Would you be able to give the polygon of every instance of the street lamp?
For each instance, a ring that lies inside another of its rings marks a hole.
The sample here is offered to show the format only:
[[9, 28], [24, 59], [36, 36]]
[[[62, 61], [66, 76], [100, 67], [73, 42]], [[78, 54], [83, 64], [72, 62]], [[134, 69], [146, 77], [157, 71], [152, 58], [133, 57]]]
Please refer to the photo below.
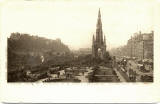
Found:
[[131, 59], [132, 57], [132, 35], [131, 37]]

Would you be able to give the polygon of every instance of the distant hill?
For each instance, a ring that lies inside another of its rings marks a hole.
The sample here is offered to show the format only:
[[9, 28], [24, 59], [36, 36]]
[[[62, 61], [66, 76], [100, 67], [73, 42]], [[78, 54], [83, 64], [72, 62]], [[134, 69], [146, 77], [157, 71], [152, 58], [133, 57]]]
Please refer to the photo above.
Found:
[[8, 49], [9, 51], [20, 52], [44, 52], [48, 51], [57, 52], [68, 52], [70, 51], [68, 47], [67, 45], [66, 47], [66, 45], [62, 43], [60, 39], [52, 40], [53, 39], [48, 39], [41, 37], [35, 36], [31, 36], [28, 34], [15, 33], [11, 33], [10, 39], [9, 37], [8, 40]]
[[7, 60], [7, 71], [8, 75], [7, 78], [9, 82], [15, 82], [15, 81], [19, 82], [24, 81], [22, 82], [29, 81], [34, 81], [38, 78], [31, 78], [27, 76], [26, 75], [26, 74], [28, 70], [35, 73], [35, 72], [39, 72], [40, 75], [41, 73], [40, 77], [46, 77], [47, 75], [46, 73], [49, 69], [49, 67], [59, 65], [64, 65], [69, 64], [72, 59], [73, 56], [69, 49], [66, 45], [62, 43], [60, 39], [52, 40], [53, 39], [48, 39], [41, 37], [36, 36], [32, 36], [28, 34], [14, 33], [12, 33], [10, 37], [8, 39], [8, 48], [7, 53], [8, 51]]
[[[70, 53], [69, 47], [62, 43], [60, 39], [53, 40], [40, 37], [36, 36], [30, 36], [29, 34], [13, 33], [12, 33], [10, 37], [8, 39], [8, 70], [13, 70], [24, 69], [21, 67], [25, 67], [27, 66], [31, 67], [36, 66], [42, 64], [42, 57], [45, 59], [44, 62], [47, 63], [52, 60], [51, 64], [52, 63], [56, 64], [56, 62], [60, 62], [57, 60], [63, 57], [68, 56], [69, 58], [71, 51]], [[62, 59], [59, 61], [65, 61], [67, 60]]]

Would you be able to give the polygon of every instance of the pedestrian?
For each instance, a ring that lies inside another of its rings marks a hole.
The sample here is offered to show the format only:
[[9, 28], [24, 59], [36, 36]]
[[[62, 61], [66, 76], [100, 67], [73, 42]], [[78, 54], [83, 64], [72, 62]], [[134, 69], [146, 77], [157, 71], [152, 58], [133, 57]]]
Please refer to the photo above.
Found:
[[59, 71], [57, 74], [59, 79], [60, 73]]
[[84, 70], [82, 73], [84, 77]]

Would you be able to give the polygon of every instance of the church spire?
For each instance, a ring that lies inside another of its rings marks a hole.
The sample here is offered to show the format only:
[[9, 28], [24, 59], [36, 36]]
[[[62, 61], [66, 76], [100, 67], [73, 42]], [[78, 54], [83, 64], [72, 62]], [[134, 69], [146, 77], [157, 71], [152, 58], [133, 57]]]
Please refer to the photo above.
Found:
[[96, 30], [96, 40], [99, 44], [103, 44], [103, 32], [102, 28], [101, 15], [100, 9], [99, 7], [98, 16]]
[[100, 7], [99, 10], [98, 17], [101, 18]]
[[101, 16], [100, 8], [99, 7], [98, 17], [97, 24], [97, 28], [102, 27]]
[[94, 35], [93, 33], [92, 45], [94, 45], [95, 39]]

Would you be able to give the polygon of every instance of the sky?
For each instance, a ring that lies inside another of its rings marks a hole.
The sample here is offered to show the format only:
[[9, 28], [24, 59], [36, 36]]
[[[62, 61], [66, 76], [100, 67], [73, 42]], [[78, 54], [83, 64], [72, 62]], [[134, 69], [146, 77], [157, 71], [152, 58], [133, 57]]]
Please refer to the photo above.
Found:
[[140, 31], [140, 29], [142, 33], [148, 33], [153, 30], [154, 22], [154, 5], [153, 0], [91, 0], [52, 0], [54, 1], [48, 0], [43, 1], [41, 0], [37, 0], [33, 1], [29, 0], [23, 1], [18, 0], [14, 0], [3, 3], [1, 10], [1, 32], [9, 37], [12, 32], [28, 33], [29, 34], [53, 39], [60, 38], [62, 42], [69, 46], [70, 49], [91, 48], [92, 42], [92, 37], [94, 33], [95, 35], [96, 30], [96, 26], [98, 15], [99, 7], [101, 11], [101, 15], [103, 32], [106, 37], [107, 50], [109, 49], [127, 44], [127, 40], [136, 32]]

